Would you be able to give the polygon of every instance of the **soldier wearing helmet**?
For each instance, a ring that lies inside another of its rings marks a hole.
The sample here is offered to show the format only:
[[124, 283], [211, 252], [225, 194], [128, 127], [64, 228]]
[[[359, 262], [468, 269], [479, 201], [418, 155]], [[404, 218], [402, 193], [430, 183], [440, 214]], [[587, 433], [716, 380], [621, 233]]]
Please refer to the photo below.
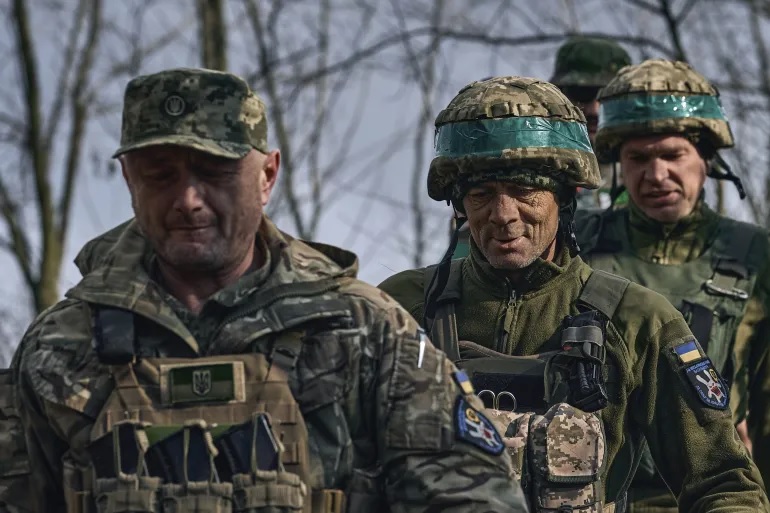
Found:
[[[590, 140], [594, 143], [598, 123], [599, 105], [597, 98], [598, 91], [609, 82], [621, 68], [631, 64], [630, 56], [620, 45], [611, 40], [579, 36], [571, 38], [560, 47], [557, 53], [553, 72], [550, 82], [556, 85], [572, 103], [581, 109], [585, 116]], [[600, 165], [602, 183], [597, 190], [579, 189], [577, 199], [579, 208], [607, 207], [612, 203], [611, 190], [611, 181], [612, 175], [611, 166]]]
[[[0, 420], [12, 416], [0, 438], [0, 511], [15, 511], [33, 497], [35, 512], [344, 513], [395, 511], [406, 513], [488, 511], [518, 513], [527, 511], [521, 490], [511, 480], [511, 461], [466, 376], [432, 345], [416, 322], [397, 303], [373, 287], [356, 280], [357, 258], [342, 249], [293, 239], [262, 214], [280, 170], [280, 151], [268, 149], [266, 106], [241, 77], [211, 70], [182, 68], [134, 78], [126, 87], [121, 145], [117, 152], [137, 217], [88, 243], [76, 260], [85, 277], [67, 293], [67, 299], [38, 316], [19, 346], [13, 374], [18, 401], [0, 395]], [[28, 473], [30, 486], [23, 488], [3, 480]]]
[[[465, 370], [503, 434], [533, 511], [623, 511], [626, 490], [645, 440], [666, 482], [680, 499], [680, 511], [770, 511], [757, 469], [734, 432], [721, 379], [679, 312], [664, 297], [629, 280], [592, 269], [578, 257], [573, 224], [576, 187], [597, 188], [600, 177], [582, 113], [553, 85], [533, 78], [498, 77], [468, 84], [436, 118], [436, 155], [429, 168], [428, 195], [435, 200], [449, 202], [468, 219], [471, 237], [470, 256], [451, 260], [452, 246], [437, 266], [400, 272], [379, 286], [398, 301], [428, 330], [433, 341]], [[690, 380], [706, 380], [713, 406], [705, 405]], [[697, 375], [686, 372], [693, 364], [699, 365]], [[719, 451], [703, 451], [705, 447], [719, 447]]]
[[[703, 382], [690, 380], [705, 408], [730, 410], [744, 440], [751, 449], [766, 484], [770, 479], [770, 323], [770, 256], [766, 231], [756, 226], [723, 216], [711, 210], [704, 200], [704, 185], [707, 177], [731, 180], [744, 196], [741, 183], [716, 151], [734, 146], [733, 136], [715, 87], [686, 63], [650, 59], [638, 65], [624, 68], [600, 93], [600, 123], [594, 146], [600, 162], [619, 164], [630, 201], [625, 208], [581, 213], [577, 222], [581, 255], [592, 267], [618, 274], [661, 293], [680, 310], [729, 391], [729, 405], [713, 405]], [[676, 502], [654, 469], [652, 458], [646, 453], [631, 489], [632, 510], [651, 512], [676, 511]], [[750, 438], [745, 434], [747, 410]]]

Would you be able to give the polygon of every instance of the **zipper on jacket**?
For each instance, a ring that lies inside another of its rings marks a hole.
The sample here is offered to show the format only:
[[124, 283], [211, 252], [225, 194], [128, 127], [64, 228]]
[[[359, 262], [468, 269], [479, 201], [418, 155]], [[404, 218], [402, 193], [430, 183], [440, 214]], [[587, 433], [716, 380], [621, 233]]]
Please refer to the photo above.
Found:
[[505, 353], [508, 335], [509, 334], [508, 327], [512, 322], [514, 309], [517, 296], [516, 291], [509, 280], [505, 280], [508, 293], [508, 298], [503, 308], [502, 317], [500, 329], [498, 329], [498, 339], [496, 345], [496, 351], [503, 353]]

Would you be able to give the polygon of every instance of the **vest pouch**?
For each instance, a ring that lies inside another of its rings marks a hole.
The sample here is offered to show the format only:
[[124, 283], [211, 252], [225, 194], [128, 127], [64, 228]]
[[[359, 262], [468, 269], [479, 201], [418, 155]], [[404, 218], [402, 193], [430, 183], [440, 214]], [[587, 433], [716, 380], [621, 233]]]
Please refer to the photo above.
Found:
[[159, 493], [161, 482], [160, 478], [132, 475], [123, 475], [113, 478], [97, 478], [94, 487], [93, 495], [98, 513], [155, 513], [159, 511]]
[[527, 461], [526, 457], [530, 420], [535, 413], [520, 413], [509, 411], [485, 408], [484, 413], [492, 422], [501, 434], [507, 451], [511, 458], [515, 478], [521, 482], [526, 484], [527, 476]]
[[232, 505], [233, 484], [229, 483], [217, 483], [201, 481], [203, 482], [191, 482], [184, 484], [166, 484], [161, 487], [161, 512], [166, 513], [229, 513], [233, 512]]
[[90, 468], [83, 468], [66, 459], [63, 462], [62, 478], [63, 490], [67, 513], [90, 513], [93, 511], [92, 506], [92, 473]]
[[606, 455], [604, 435], [600, 419], [594, 414], [584, 412], [565, 403], [552, 406], [544, 415], [533, 416], [530, 420], [528, 446], [528, 451], [531, 485], [532, 510], [536, 513], [574, 511], [584, 513], [601, 513], [604, 493], [600, 478]]
[[232, 492], [233, 504], [232, 509], [233, 513], [285, 513], [303, 511], [307, 490], [298, 475], [283, 471], [268, 471], [258, 470], [252, 474], [233, 474]]

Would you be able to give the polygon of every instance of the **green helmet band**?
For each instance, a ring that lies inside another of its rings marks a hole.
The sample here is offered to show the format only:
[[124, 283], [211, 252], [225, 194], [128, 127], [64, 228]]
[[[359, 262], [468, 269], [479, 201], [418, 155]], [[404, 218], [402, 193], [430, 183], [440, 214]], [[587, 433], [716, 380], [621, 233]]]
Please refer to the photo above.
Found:
[[560, 148], [592, 152], [586, 127], [583, 123], [553, 120], [541, 117], [507, 117], [503, 118], [483, 119], [444, 124], [437, 128], [435, 143], [436, 157], [502, 157], [507, 150], [515, 148]]
[[713, 119], [727, 121], [726, 116], [718, 97], [709, 95], [696, 95], [664, 94], [662, 95], [637, 95], [601, 101], [599, 113], [599, 129], [628, 125], [645, 123], [662, 119], [691, 118]]

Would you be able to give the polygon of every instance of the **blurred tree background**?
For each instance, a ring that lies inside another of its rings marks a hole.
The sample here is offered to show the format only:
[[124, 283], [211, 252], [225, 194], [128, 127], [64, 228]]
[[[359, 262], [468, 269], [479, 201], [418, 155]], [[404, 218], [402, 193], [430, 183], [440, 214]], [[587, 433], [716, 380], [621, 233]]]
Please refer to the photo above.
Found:
[[0, 365], [7, 362], [23, 331], [34, 315], [57, 301], [80, 276], [70, 262], [84, 242], [130, 216], [130, 203], [117, 165], [108, 158], [119, 142], [122, 92], [130, 77], [170, 67], [201, 66], [232, 71], [245, 77], [269, 105], [270, 144], [282, 150], [282, 176], [269, 212], [282, 228], [302, 238], [314, 238], [353, 249], [361, 259], [362, 278], [375, 283], [400, 269], [434, 263], [445, 247], [451, 210], [428, 199], [424, 185], [431, 156], [434, 116], [466, 82], [492, 75], [515, 74], [549, 78], [556, 48], [573, 34], [614, 39], [627, 49], [636, 62], [652, 56], [687, 60], [719, 86], [738, 146], [724, 155], [745, 183], [749, 198], [741, 203], [732, 187], [710, 182], [707, 201], [724, 213], [770, 226], [770, 57], [765, 33], [770, 24], [770, 0], [403, 0], [85, 0], [8, 0], [0, 4], [0, 78], [0, 264], [5, 271], [0, 306]]

